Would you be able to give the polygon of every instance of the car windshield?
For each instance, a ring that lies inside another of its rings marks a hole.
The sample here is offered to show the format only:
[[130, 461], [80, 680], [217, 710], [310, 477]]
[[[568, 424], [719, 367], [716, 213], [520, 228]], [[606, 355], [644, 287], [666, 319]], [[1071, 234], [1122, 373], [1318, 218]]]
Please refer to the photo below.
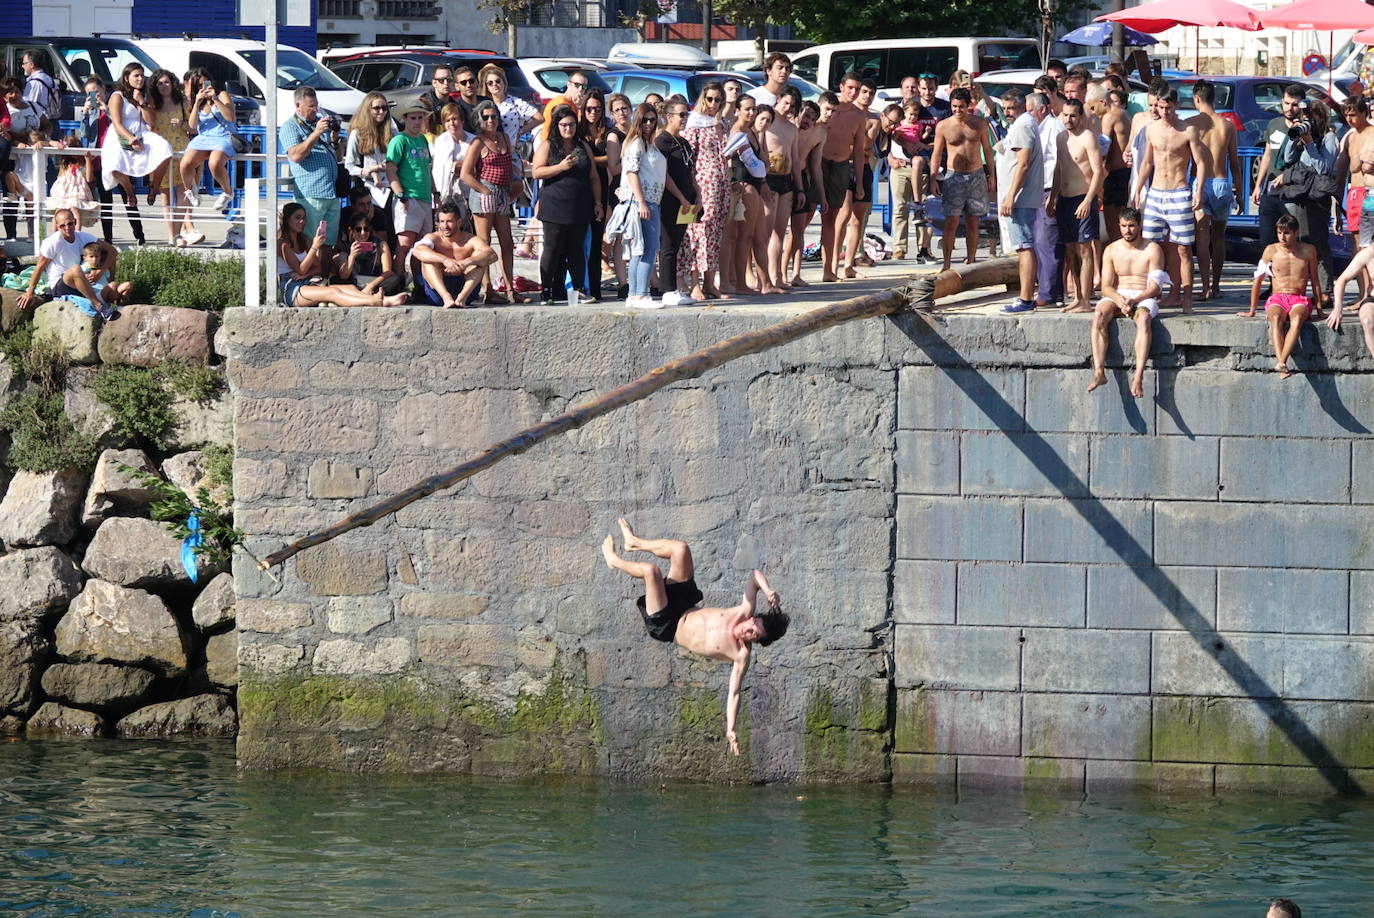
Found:
[[64, 43], [60, 49], [61, 56], [80, 81], [93, 74], [99, 76], [107, 86], [113, 85], [119, 78], [125, 66], [131, 63], [140, 63], [149, 75], [159, 66], [141, 49], [131, 43], [112, 45], [97, 43], [70, 45]]
[[[546, 89], [556, 93], [562, 93], [566, 87], [569, 77], [576, 68], [570, 69], [553, 68], [537, 71], [537, 77]], [[614, 91], [612, 86], [597, 73], [589, 71], [582, 71], [587, 78], [590, 88], [599, 89], [606, 95], [611, 95]]]
[[[1213, 107], [1220, 110], [1234, 110], [1233, 99], [1234, 85], [1226, 82], [1210, 81], [1215, 91]], [[1178, 91], [1179, 99], [1176, 107], [1180, 109], [1196, 109], [1193, 99], [1193, 91], [1198, 80], [1190, 81], [1169, 81], [1171, 86]]]
[[[349, 90], [349, 86], [340, 80], [337, 76], [300, 50], [284, 47], [279, 49], [277, 56], [277, 85], [279, 89], [294, 89], [301, 86], [306, 86], [321, 90]], [[266, 50], [245, 50], [240, 53], [248, 64], [260, 73], [266, 73]]]

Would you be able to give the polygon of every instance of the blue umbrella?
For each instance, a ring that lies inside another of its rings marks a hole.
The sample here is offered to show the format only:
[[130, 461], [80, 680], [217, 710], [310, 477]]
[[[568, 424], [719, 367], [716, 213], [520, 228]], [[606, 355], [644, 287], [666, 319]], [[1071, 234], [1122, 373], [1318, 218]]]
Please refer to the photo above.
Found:
[[[1094, 22], [1074, 30], [1058, 39], [1062, 42], [1084, 46], [1104, 47], [1112, 43], [1112, 22]], [[1123, 25], [1126, 46], [1143, 46], [1156, 44], [1159, 40], [1154, 36]]]

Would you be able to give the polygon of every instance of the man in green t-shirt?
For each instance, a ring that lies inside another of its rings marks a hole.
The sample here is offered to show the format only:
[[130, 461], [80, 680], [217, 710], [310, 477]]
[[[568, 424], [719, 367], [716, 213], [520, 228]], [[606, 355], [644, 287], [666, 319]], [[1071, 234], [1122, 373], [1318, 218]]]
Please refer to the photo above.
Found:
[[431, 175], [431, 155], [428, 142], [422, 134], [428, 112], [418, 104], [411, 104], [397, 113], [405, 130], [392, 138], [387, 147], [386, 162], [387, 173], [393, 196], [393, 220], [398, 240], [396, 263], [403, 267], [407, 265], [409, 252], [418, 239], [433, 229], [433, 195]]
[[1267, 246], [1277, 242], [1276, 223], [1278, 218], [1288, 211], [1277, 193], [1282, 183], [1282, 173], [1293, 157], [1292, 141], [1288, 135], [1289, 128], [1301, 122], [1304, 117], [1305, 90], [1301, 85], [1291, 84], [1285, 89], [1281, 105], [1282, 115], [1270, 120], [1266, 126], [1261, 140], [1264, 145], [1264, 150], [1252, 190], [1252, 201], [1257, 207], [1260, 220], [1260, 246]]

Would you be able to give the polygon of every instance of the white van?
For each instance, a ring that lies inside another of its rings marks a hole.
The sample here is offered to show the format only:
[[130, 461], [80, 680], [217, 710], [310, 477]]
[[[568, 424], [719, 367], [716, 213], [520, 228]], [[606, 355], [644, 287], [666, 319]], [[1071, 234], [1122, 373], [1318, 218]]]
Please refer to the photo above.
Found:
[[[176, 38], [139, 39], [138, 45], [162, 67], [180, 76], [193, 67], [205, 67], [220, 88], [227, 88], [230, 93], [248, 96], [263, 104], [268, 85], [265, 75], [266, 47], [264, 42], [240, 39]], [[277, 56], [277, 116], [280, 123], [294, 114], [294, 91], [299, 85], [315, 88], [320, 107], [348, 120], [362, 104], [364, 94], [346, 84], [314, 58], [297, 48], [279, 44]]]
[[903, 77], [934, 73], [943, 85], [954, 70], [963, 69], [975, 76], [986, 71], [1014, 68], [1039, 68], [1041, 64], [1039, 42], [1031, 38], [961, 37], [942, 38], [873, 39], [818, 45], [791, 55], [795, 75], [834, 90], [845, 73], [853, 71], [875, 80], [882, 96], [898, 96]]

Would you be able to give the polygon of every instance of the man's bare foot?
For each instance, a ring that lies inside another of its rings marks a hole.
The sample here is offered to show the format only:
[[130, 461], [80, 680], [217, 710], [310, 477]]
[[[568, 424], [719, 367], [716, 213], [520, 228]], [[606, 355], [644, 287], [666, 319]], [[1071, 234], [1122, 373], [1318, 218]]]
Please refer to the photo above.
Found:
[[1187, 315], [1192, 315], [1195, 311], [1193, 307], [1193, 301], [1190, 299], [1181, 304], [1182, 310], [1182, 314]]
[[1090, 393], [1107, 382], [1105, 370], [1096, 370], [1086, 391]]
[[862, 277], [852, 266], [844, 268], [844, 279], [859, 279]]
[[630, 528], [627, 521], [623, 518], [618, 518], [617, 524], [621, 530], [623, 538], [622, 543], [625, 551], [635, 551], [639, 550], [639, 541]]
[[407, 291], [383, 297], [381, 305], [385, 307], [395, 307], [404, 305], [408, 302], [410, 295]]
[[697, 286], [692, 288], [690, 295], [693, 299], [700, 302], [715, 298], [714, 297], [709, 296], [701, 286]]
[[801, 287], [810, 286], [810, 284], [802, 279], [800, 275], [795, 275], [789, 282], [792, 287]]
[[1214, 294], [1214, 290], [1206, 284], [1201, 287], [1201, 292], [1194, 298], [1198, 302], [1206, 302], [1213, 298]]
[[786, 293], [787, 291], [775, 285], [768, 284], [761, 287], [761, 295], [781, 295]]
[[1092, 307], [1088, 302], [1079, 301], [1069, 305], [1067, 305], [1061, 309], [1061, 313], [1086, 313], [1094, 311]]
[[821, 279], [822, 283], [830, 283], [837, 282], [839, 279], [835, 274], [824, 273]]
[[607, 535], [601, 546], [603, 556], [608, 566], [613, 570], [617, 569], [615, 563], [618, 558], [614, 550], [613, 539], [611, 535]]
[[1130, 390], [1132, 395], [1136, 398], [1142, 398], [1144, 394], [1143, 385], [1143, 374], [1136, 373], [1132, 379]]

